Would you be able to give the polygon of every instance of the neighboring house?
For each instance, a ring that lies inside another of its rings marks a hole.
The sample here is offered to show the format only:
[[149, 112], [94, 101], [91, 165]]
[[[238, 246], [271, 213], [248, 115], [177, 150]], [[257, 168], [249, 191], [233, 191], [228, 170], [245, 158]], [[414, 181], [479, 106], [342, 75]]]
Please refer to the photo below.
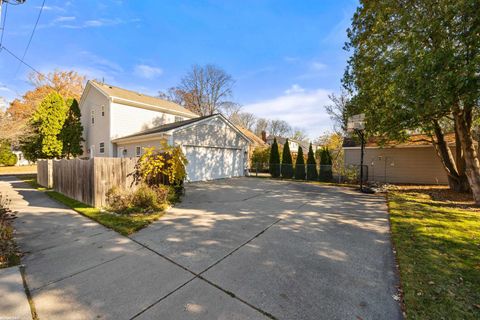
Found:
[[[439, 157], [428, 136], [419, 134], [415, 134], [410, 136], [407, 141], [400, 143], [390, 142], [382, 146], [372, 139], [365, 144], [364, 164], [368, 167], [368, 180], [386, 183], [429, 184], [448, 184], [447, 175]], [[360, 144], [355, 139], [345, 138], [343, 145], [345, 165], [360, 165]], [[454, 155], [455, 138], [454, 133], [444, 136]]]
[[[310, 143], [306, 141], [300, 141], [293, 139], [288, 138], [290, 150], [293, 154], [296, 154], [298, 150], [299, 144], [302, 148], [304, 154], [308, 154], [309, 148]], [[271, 146], [273, 143], [275, 137], [277, 141], [277, 142], [279, 146], [283, 146], [285, 143], [287, 138], [278, 136], [274, 136], [270, 135], [266, 138], [266, 143]], [[314, 152], [321, 147], [312, 143], [312, 147]]]
[[251, 142], [247, 137], [224, 117], [218, 114], [204, 117], [200, 117], [194, 113], [175, 103], [124, 89], [89, 80], [80, 101], [81, 117], [84, 133], [84, 157], [135, 157], [141, 155], [145, 147], [160, 147], [162, 139], [171, 145], [181, 146], [188, 160], [187, 171], [187, 181], [197, 181], [224, 178], [244, 175], [246, 165], [248, 146]]
[[16, 155], [17, 159], [15, 166], [23, 166], [30, 165], [33, 163], [31, 162], [25, 158], [23, 153], [21, 150], [13, 149], [12, 148], [12, 153]]
[[268, 144], [255, 134], [249, 130], [240, 126], [236, 125], [236, 126], [250, 141], [250, 143], [248, 147], [248, 151], [247, 164], [250, 165], [251, 161], [250, 160], [253, 154], [253, 151], [257, 148], [263, 148], [268, 147]]

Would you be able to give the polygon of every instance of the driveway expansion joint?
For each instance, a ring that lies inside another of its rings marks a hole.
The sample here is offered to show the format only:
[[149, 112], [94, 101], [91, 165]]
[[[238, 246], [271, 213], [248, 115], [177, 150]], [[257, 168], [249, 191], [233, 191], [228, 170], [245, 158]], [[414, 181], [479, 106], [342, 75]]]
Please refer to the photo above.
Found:
[[172, 263], [195, 276], [183, 284], [182, 284], [147, 307], [129, 319], [133, 320], [148, 310], [188, 284], [189, 283], [198, 278], [220, 290], [232, 298], [237, 300], [267, 317], [271, 319], [276, 320], [276, 317], [266, 311], [261, 309], [237, 296], [232, 292], [218, 285], [202, 276], [202, 274], [206, 272], [224, 260], [249, 243], [263, 234], [274, 225], [283, 220], [280, 218], [275, 221], [259, 232], [245, 242], [211, 265], [199, 273], [197, 273], [184, 266], [165, 255], [153, 249], [139, 241], [133, 238], [129, 237], [132, 241]]

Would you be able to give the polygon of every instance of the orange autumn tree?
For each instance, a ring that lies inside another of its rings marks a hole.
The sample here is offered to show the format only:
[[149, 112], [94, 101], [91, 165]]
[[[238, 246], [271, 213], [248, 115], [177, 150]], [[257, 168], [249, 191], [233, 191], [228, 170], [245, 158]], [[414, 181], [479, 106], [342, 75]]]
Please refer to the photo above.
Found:
[[56, 70], [44, 76], [36, 73], [30, 73], [29, 80], [34, 87], [33, 89], [26, 92], [21, 98], [13, 100], [10, 104], [9, 108], [0, 117], [0, 132], [2, 137], [16, 143], [21, 136], [28, 132], [28, 122], [40, 104], [50, 93], [55, 92], [59, 94], [66, 99], [70, 98], [79, 100], [84, 88], [85, 80], [85, 76], [79, 74], [75, 71], [68, 71]]

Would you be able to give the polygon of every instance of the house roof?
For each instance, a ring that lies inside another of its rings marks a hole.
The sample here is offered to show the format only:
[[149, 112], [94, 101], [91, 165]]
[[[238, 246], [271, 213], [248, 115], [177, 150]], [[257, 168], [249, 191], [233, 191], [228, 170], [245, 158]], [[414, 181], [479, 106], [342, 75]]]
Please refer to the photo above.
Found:
[[241, 126], [237, 125], [235, 125], [240, 131], [252, 141], [254, 145], [259, 146], [267, 146], [267, 144], [259, 137], [255, 134], [249, 130]]
[[[300, 145], [305, 153], [308, 152], [309, 148], [310, 142], [305, 141], [301, 141], [293, 139], [288, 138], [289, 142], [294, 142]], [[278, 144], [283, 145], [285, 144], [287, 138], [278, 136], [269, 135], [266, 139], [268, 140], [272, 140], [272, 142], [275, 137], [276, 139]], [[291, 150], [292, 152], [296, 152], [298, 150]], [[314, 144], [311, 145], [314, 146]]]
[[204, 120], [210, 118], [219, 117], [229, 124], [233, 129], [237, 131], [248, 141], [251, 139], [246, 135], [223, 116], [220, 114], [211, 114], [213, 115], [203, 116], [199, 117], [182, 121], [175, 122], [166, 124], [149, 129], [138, 132], [130, 135], [120, 137], [111, 141], [118, 142], [124, 140], [124, 139], [139, 138], [143, 136], [147, 136], [170, 132], [172, 130], [190, 125]]
[[[409, 137], [406, 141], [399, 142], [394, 140], [390, 141], [380, 144], [380, 139], [377, 137], [373, 137], [369, 138], [364, 147], [370, 148], [387, 147], [404, 148], [413, 147], [427, 147], [432, 145], [431, 138], [430, 136], [423, 134], [414, 134]], [[360, 143], [357, 139], [346, 137], [344, 139], [342, 147], [345, 148], [360, 148]], [[450, 145], [455, 145], [455, 133], [446, 133], [445, 138], [446, 142]]]
[[194, 117], [198, 117], [198, 115], [192, 112], [178, 104], [170, 101], [129, 90], [96, 81], [94, 80], [90, 80], [89, 83], [101, 91], [106, 95], [113, 98], [116, 102], [129, 105], [137, 106], [142, 105], [149, 106], [154, 108], [172, 111], [176, 113]]

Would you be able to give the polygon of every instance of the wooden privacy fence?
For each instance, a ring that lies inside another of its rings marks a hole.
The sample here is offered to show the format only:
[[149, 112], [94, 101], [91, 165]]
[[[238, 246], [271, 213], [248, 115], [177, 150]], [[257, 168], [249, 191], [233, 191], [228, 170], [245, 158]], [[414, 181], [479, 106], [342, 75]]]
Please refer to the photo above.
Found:
[[87, 160], [76, 159], [48, 160], [38, 160], [37, 165], [37, 180], [39, 184], [50, 188], [69, 197], [95, 207], [102, 207], [106, 206], [106, 199], [105, 195], [108, 190], [113, 187], [124, 188], [124, 189], [135, 188], [133, 184], [133, 177], [128, 175], [134, 171], [137, 158], [94, 158]]

